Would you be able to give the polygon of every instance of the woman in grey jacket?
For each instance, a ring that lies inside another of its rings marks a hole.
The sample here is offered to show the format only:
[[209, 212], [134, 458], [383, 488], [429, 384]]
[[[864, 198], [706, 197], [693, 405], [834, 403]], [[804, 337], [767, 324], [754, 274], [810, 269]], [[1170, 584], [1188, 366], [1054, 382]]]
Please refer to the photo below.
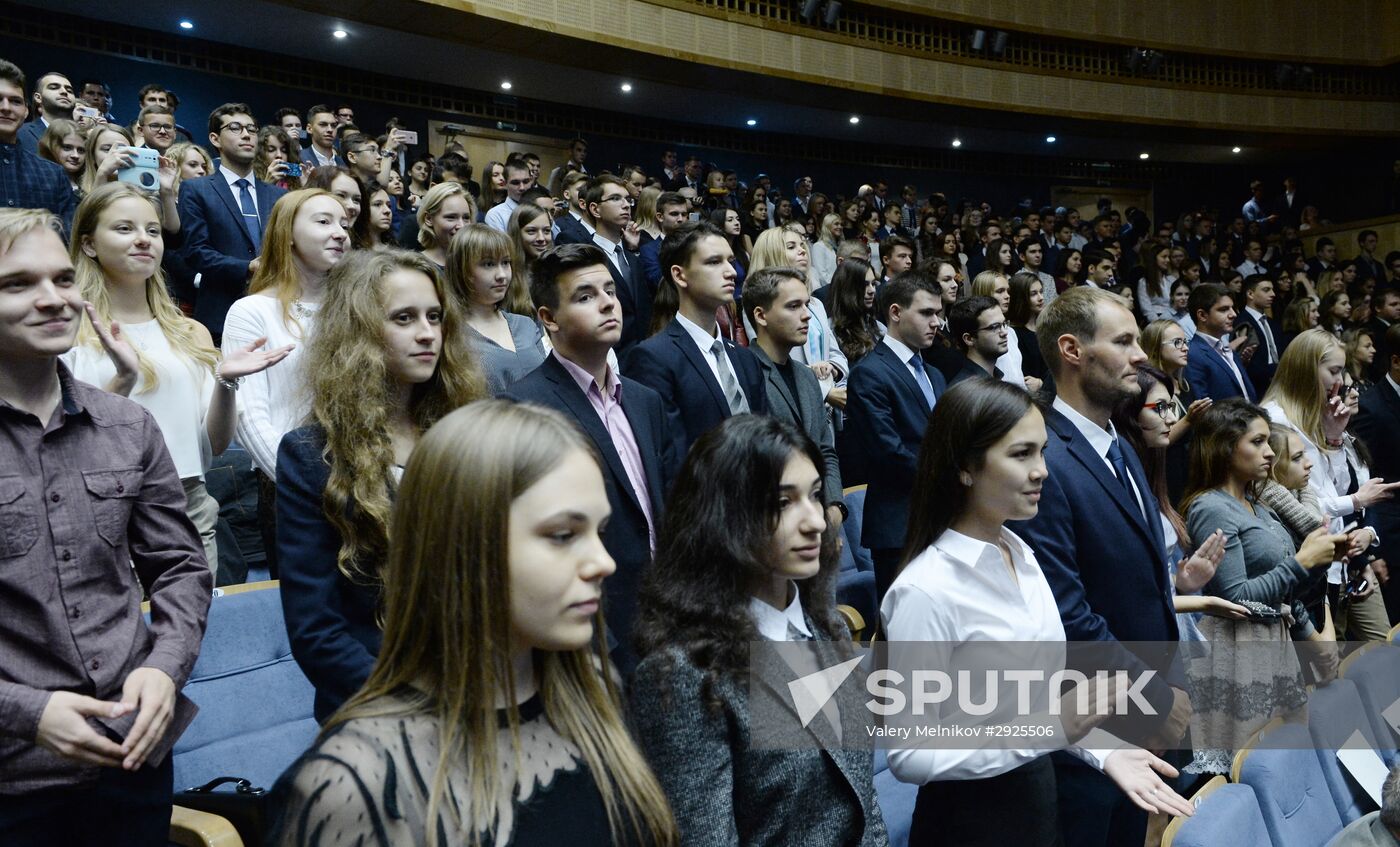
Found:
[[[873, 789], [872, 758], [868, 750], [844, 750], [834, 743], [806, 749], [759, 749], [750, 730], [749, 643], [760, 640], [832, 642], [834, 652], [850, 637], [834, 610], [836, 549], [824, 517], [820, 452], [806, 435], [790, 424], [765, 416], [740, 415], [727, 420], [696, 442], [677, 479], [658, 541], [657, 559], [644, 584], [636, 633], [639, 663], [630, 690], [634, 732], [671, 802], [684, 845], [885, 845], [888, 837]], [[809, 723], [818, 739], [861, 731], [821, 712]]]

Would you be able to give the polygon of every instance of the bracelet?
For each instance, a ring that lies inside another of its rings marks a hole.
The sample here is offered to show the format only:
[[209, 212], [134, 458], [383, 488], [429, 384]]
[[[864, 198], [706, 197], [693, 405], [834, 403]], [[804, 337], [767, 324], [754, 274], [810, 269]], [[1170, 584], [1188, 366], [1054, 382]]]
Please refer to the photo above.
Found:
[[224, 378], [216, 366], [214, 373], [215, 379], [219, 386], [227, 390], [236, 392], [240, 386], [242, 378], [238, 377], [231, 380]]
[[1343, 448], [1344, 442], [1344, 438], [1338, 438], [1336, 439], [1326, 439], [1325, 442], [1328, 447], [1335, 449]]

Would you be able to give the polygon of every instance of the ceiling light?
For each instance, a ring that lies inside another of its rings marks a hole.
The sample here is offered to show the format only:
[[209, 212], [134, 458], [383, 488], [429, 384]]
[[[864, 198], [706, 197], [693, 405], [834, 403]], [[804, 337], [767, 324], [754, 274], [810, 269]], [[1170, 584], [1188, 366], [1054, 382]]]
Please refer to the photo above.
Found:
[[511, 81], [504, 81], [500, 83], [500, 88], [503, 90], [509, 90], [513, 87]]
[[340, 39], [346, 38], [348, 34], [345, 30], [341, 29], [335, 29], [332, 34], [335, 38]]
[[623, 82], [620, 87], [621, 91], [625, 93], [631, 93], [633, 86], [629, 83]]
[[182, 29], [187, 30], [191, 30], [195, 27], [192, 21], [186, 20], [181, 20], [178, 25]]
[[952, 140], [951, 145], [952, 147], [957, 148], [961, 146], [962, 144], [961, 140], [956, 138]]
[[1242, 148], [1237, 146], [1232, 148], [1231, 153], [1238, 154], [1242, 152]]
[[1143, 152], [1138, 155], [1141, 160], [1146, 160], [1150, 158], [1150, 154], [1147, 152]]
[[1056, 136], [1052, 135], [1048, 135], [1045, 139], [1046, 143], [1055, 143], [1057, 140]]
[[855, 115], [851, 115], [849, 119], [849, 123], [853, 125], [860, 123], [860, 117]]
[[758, 122], [754, 119], [751, 118], [746, 121], [746, 125], [750, 127], [756, 126]]

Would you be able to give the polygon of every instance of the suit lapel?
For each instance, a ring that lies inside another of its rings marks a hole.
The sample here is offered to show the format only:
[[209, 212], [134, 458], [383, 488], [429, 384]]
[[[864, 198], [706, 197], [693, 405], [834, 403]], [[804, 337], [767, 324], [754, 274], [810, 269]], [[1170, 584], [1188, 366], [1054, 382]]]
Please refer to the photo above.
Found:
[[803, 421], [798, 400], [789, 390], [787, 383], [780, 373], [776, 364], [764, 352], [761, 348], [755, 346], [750, 349], [757, 359], [767, 384], [777, 391], [789, 408], [794, 420]]
[[252, 238], [243, 219], [241, 206], [234, 196], [231, 188], [221, 173], [216, 171], [210, 178], [212, 180], [215, 193], [219, 195], [227, 207], [237, 228], [249, 245], [253, 246]]
[[[893, 350], [881, 342], [876, 344], [875, 353], [884, 364], [888, 368], [895, 373], [897, 378], [905, 385], [910, 397], [916, 398], [922, 406], [923, 400], [923, 392], [905, 363], [901, 362]], [[922, 366], [922, 357], [920, 361]]]
[[[1154, 540], [1152, 531], [1146, 526], [1144, 515], [1110, 470], [1104, 457], [1098, 455], [1088, 441], [1078, 430], [1071, 421], [1058, 411], [1053, 411], [1050, 423], [1067, 443], [1069, 453], [1088, 471], [1119, 508], [1150, 541]], [[1127, 463], [1125, 455], [1125, 462], [1130, 468], [1130, 474], [1143, 495], [1145, 506], [1147, 490], [1145, 481], [1131, 471], [1131, 463]]]
[[281, 194], [271, 185], [259, 181], [255, 181], [257, 200], [257, 207], [261, 229], [265, 234], [269, 216], [273, 207]]
[[723, 410], [727, 418], [729, 410], [729, 405], [721, 387], [699, 349], [684, 327], [674, 319], [669, 329], [672, 340], [686, 359], [696, 371], [709, 390], [715, 403]]
[[615, 480], [619, 489], [627, 499], [641, 510], [641, 506], [610, 435], [605, 425], [590, 402], [571, 375], [550, 355], [545, 360], [547, 367], [543, 374], [553, 383], [558, 394], [574, 416], [597, 446]]
[[[649, 422], [642, 417], [641, 410], [636, 408], [635, 394], [624, 385], [622, 393], [622, 405], [623, 411], [628, 420], [637, 443], [639, 453], [643, 458], [643, 468], [646, 478], [654, 519], [659, 519], [663, 505], [662, 494], [663, 482], [660, 476], [660, 468], [662, 452], [661, 447], [653, 441]], [[646, 461], [646, 457], [655, 457], [654, 461]]]

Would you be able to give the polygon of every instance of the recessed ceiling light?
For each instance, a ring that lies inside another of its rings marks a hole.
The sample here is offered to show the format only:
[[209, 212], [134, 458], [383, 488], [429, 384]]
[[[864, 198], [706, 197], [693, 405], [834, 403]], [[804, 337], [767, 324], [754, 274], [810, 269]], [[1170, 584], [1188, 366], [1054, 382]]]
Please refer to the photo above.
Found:
[[630, 93], [633, 88], [631, 84], [625, 82], [621, 84], [620, 88], [623, 93]]
[[1138, 155], [1141, 160], [1146, 160], [1150, 158], [1150, 154], [1147, 152], [1143, 152]]
[[951, 145], [952, 147], [957, 148], [961, 146], [962, 144], [961, 140], [956, 138], [952, 140]]
[[757, 120], [751, 118], [746, 121], [746, 125], [752, 127], [757, 125]]
[[1046, 143], [1055, 143], [1057, 140], [1056, 136], [1052, 135], [1048, 135], [1045, 139]]
[[180, 28], [186, 30], [191, 30], [195, 27], [192, 21], [186, 20], [182, 20], [178, 22]]
[[348, 34], [345, 30], [341, 29], [335, 29], [332, 34], [335, 38], [340, 39], [346, 38]]
[[509, 90], [513, 87], [511, 82], [507, 81], [500, 82], [500, 88], [504, 90]]
[[854, 125], [860, 123], [860, 117], [855, 115], [851, 115], [849, 119], [849, 123]]
[[1233, 147], [1231, 153], [1238, 154], [1242, 152], [1242, 148], [1238, 146]]

